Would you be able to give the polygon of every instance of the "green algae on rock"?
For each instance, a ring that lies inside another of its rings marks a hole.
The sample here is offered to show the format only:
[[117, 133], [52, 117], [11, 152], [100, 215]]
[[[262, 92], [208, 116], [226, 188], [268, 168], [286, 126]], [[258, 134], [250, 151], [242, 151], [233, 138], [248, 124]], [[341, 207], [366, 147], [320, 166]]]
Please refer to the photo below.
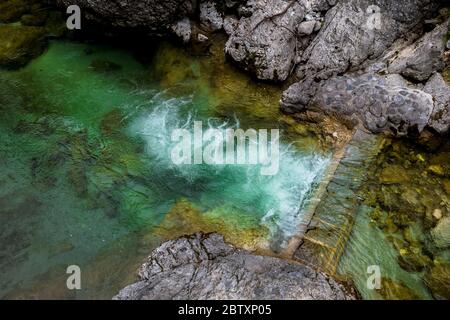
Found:
[[2, 40], [0, 43], [0, 66], [9, 67], [19, 67], [25, 65], [32, 59], [40, 55], [44, 50], [46, 45], [43, 40], [45, 36], [45, 30], [38, 27], [18, 26], [0, 25], [0, 37]]

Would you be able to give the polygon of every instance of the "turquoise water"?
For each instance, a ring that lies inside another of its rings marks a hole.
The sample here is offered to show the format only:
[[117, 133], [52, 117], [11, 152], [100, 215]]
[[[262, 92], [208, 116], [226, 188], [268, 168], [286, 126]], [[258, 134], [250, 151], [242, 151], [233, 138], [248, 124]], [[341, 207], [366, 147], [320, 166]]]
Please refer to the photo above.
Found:
[[[134, 280], [137, 268], [153, 248], [163, 241], [181, 234], [198, 230], [222, 232], [233, 243], [254, 250], [283, 246], [296, 229], [309, 196], [328, 164], [330, 156], [322, 151], [313, 136], [283, 135], [285, 126], [278, 111], [276, 89], [248, 84], [244, 77], [222, 67], [211, 58], [191, 58], [166, 45], [161, 45], [150, 66], [141, 65], [127, 52], [103, 46], [90, 46], [69, 42], [53, 42], [46, 53], [19, 71], [0, 71], [0, 266], [0, 298], [111, 298], [120, 288]], [[280, 171], [276, 176], [261, 176], [259, 166], [242, 165], [236, 166], [174, 165], [170, 159], [171, 131], [183, 125], [190, 129], [193, 120], [200, 120], [215, 128], [282, 129]], [[79, 265], [82, 271], [82, 291], [69, 291], [66, 286], [66, 269], [68, 265]], [[118, 64], [111, 70], [97, 70], [91, 62], [106, 60]]]

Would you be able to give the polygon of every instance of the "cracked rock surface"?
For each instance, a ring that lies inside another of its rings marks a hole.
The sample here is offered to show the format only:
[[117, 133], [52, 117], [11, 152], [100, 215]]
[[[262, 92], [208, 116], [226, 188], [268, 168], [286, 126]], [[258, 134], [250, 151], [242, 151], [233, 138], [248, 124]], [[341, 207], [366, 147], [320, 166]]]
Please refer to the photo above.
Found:
[[450, 24], [450, 19], [437, 27], [433, 31], [426, 34], [418, 41], [402, 50], [394, 60], [390, 62], [388, 69], [389, 73], [398, 73], [406, 78], [415, 80], [416, 81], [425, 81], [436, 71], [442, 71], [445, 65], [442, 57], [445, 51], [445, 44], [443, 40], [448, 32]]
[[305, 266], [277, 258], [254, 255], [246, 251], [237, 249], [225, 243], [222, 236], [216, 233], [210, 234], [197, 233], [193, 235], [166, 242], [152, 252], [147, 261], [141, 268], [139, 273], [140, 281], [123, 289], [114, 299], [124, 300], [131, 299], [135, 300], [160, 299], [293, 299], [299, 300], [306, 299], [356, 299], [355, 295], [342, 284]]
[[431, 95], [423, 91], [400, 85], [397, 77], [385, 77], [372, 74], [365, 74], [358, 76], [347, 76], [337, 77], [318, 83], [311, 80], [300, 82], [292, 86], [284, 93], [282, 101], [282, 108], [286, 111], [291, 113], [305, 110], [322, 111], [331, 115], [337, 115], [355, 124], [362, 123], [365, 128], [374, 133], [388, 132], [398, 136], [414, 135], [422, 132], [427, 125], [433, 111], [434, 103]]
[[225, 47], [225, 52], [236, 62], [242, 67], [248, 71], [255, 74], [258, 79], [283, 81], [288, 77], [294, 66], [297, 42], [296, 37], [296, 28], [304, 18], [306, 13], [305, 8], [296, 1], [274, 0], [255, 0], [248, 3], [252, 12], [249, 17], [242, 17], [235, 32], [232, 33]]

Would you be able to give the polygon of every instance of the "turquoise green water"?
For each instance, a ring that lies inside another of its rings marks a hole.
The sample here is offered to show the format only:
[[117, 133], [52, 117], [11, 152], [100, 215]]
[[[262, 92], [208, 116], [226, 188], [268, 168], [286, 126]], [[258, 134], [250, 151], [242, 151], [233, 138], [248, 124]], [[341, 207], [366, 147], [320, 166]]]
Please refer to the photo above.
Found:
[[[136, 270], [150, 250], [166, 239], [195, 230], [220, 231], [232, 242], [255, 250], [266, 245], [283, 246], [301, 220], [301, 212], [327, 164], [329, 156], [321, 151], [315, 138], [307, 134], [300, 136], [284, 133], [285, 126], [278, 111], [276, 89], [251, 84], [245, 78], [230, 71], [210, 58], [188, 58], [169, 46], [162, 45], [150, 66], [140, 65], [129, 53], [103, 46], [91, 46], [92, 54], [85, 54], [86, 45], [67, 42], [54, 42], [46, 53], [20, 71], [0, 71], [0, 276], [0, 298], [111, 298], [120, 288], [134, 280]], [[176, 166], [170, 161], [171, 131], [183, 125], [189, 127], [193, 120], [201, 120], [213, 127], [282, 129], [280, 172], [274, 176], [261, 176], [259, 166]], [[67, 290], [65, 271], [68, 265], [79, 265], [82, 271], [82, 291]], [[99, 72], [90, 66], [94, 60], [107, 60], [120, 65], [121, 69]]]

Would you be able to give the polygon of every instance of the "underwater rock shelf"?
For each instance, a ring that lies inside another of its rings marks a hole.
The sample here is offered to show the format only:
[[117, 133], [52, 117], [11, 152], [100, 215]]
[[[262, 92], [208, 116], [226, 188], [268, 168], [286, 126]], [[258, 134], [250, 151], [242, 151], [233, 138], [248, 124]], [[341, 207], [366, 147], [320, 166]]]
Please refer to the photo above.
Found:
[[335, 155], [335, 162], [331, 165], [329, 174], [335, 173], [328, 180], [326, 175], [323, 182], [326, 186], [319, 194], [320, 199], [316, 199], [317, 205], [310, 209], [315, 211], [309, 215], [310, 220], [303, 223], [298, 237], [289, 247], [285, 255], [290, 255], [295, 260], [306, 264], [316, 269], [320, 269], [329, 274], [335, 275], [339, 262], [351, 233], [355, 216], [362, 201], [358, 194], [358, 192], [367, 178], [366, 172], [380, 151], [384, 139], [380, 136], [370, 134], [358, 129], [346, 147], [343, 156], [339, 153]]

